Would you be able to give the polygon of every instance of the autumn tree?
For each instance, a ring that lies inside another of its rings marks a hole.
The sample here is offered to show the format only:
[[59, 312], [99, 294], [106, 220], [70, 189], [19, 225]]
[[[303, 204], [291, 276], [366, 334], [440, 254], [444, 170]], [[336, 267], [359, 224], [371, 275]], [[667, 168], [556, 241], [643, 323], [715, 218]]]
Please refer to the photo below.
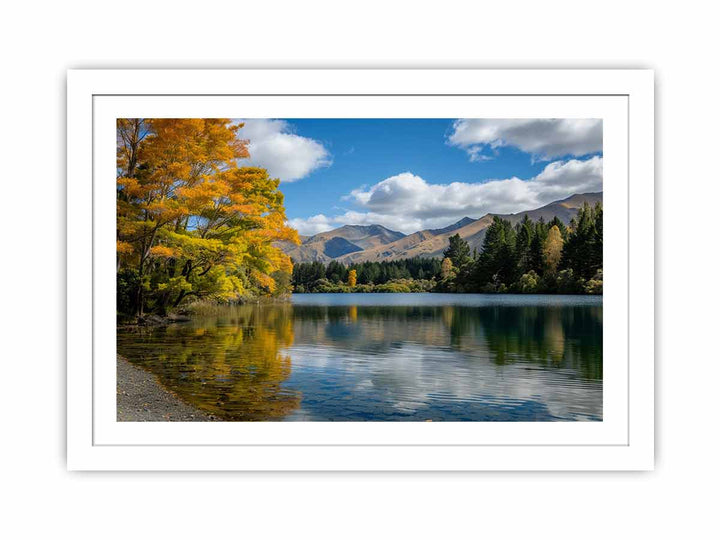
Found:
[[357, 284], [357, 272], [355, 269], [351, 269], [348, 274], [348, 286], [351, 287], [355, 287]]
[[543, 249], [543, 251], [545, 262], [549, 271], [553, 273], [557, 270], [562, 255], [563, 245], [563, 240], [562, 235], [559, 229], [555, 224], [549, 230]]
[[557, 226], [559, 230], [564, 242], [567, 238], [568, 232], [567, 226], [555, 215], [552, 220], [547, 225], [548, 229], [554, 226]]
[[238, 160], [248, 157], [247, 141], [237, 137], [242, 124], [233, 124], [229, 119], [123, 119], [118, 121], [117, 242], [119, 281], [135, 283], [132, 291], [118, 290], [118, 294], [133, 294], [132, 309], [140, 316], [147, 307], [162, 312], [189, 297], [229, 300], [251, 290], [267, 294], [276, 293], [276, 282], [272, 275], [278, 272], [292, 273], [292, 262], [272, 243], [281, 240], [298, 242], [297, 233], [286, 225], [282, 193], [278, 190], [279, 180], [270, 178], [265, 169], [238, 166]]
[[441, 268], [440, 275], [441, 279], [446, 280], [451, 279], [454, 275], [454, 270], [452, 261], [449, 257], [445, 257], [441, 264]]

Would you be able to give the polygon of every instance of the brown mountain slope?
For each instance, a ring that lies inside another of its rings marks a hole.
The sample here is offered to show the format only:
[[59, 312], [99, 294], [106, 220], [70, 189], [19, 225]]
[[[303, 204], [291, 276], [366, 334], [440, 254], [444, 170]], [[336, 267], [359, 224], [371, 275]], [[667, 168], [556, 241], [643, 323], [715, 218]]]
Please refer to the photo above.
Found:
[[388, 229], [380, 225], [363, 226], [359, 225], [345, 225], [345, 226], [309, 237], [302, 237], [302, 243], [298, 246], [284, 242], [278, 244], [285, 253], [289, 255], [297, 262], [311, 262], [315, 261], [328, 262], [345, 254], [379, 247], [403, 239], [405, 234]]
[[[373, 248], [360, 251], [341, 256], [338, 260], [347, 264], [357, 262], [370, 261], [393, 260], [414, 257], [440, 257], [449, 244], [449, 237], [457, 233], [467, 241], [471, 249], [481, 250], [486, 230], [492, 222], [493, 214], [488, 214], [477, 220], [468, 221], [466, 217], [457, 224], [468, 223], [457, 228], [453, 225], [442, 229], [421, 231], [405, 237], [397, 241]], [[591, 205], [602, 200], [602, 193], [590, 193], [579, 195], [574, 195], [566, 199], [554, 202], [537, 209], [513, 214], [498, 215], [514, 224], [520, 221], [526, 213], [531, 220], [536, 221], [541, 217], [546, 221], [551, 221], [556, 215], [563, 223], [568, 224], [585, 202]]]
[[359, 226], [361, 225], [346, 225], [337, 229], [317, 234], [307, 239], [304, 243], [307, 245], [324, 242], [336, 237], [342, 238], [364, 249], [372, 248], [381, 245], [387, 244], [402, 238], [406, 235], [402, 233], [390, 230], [380, 225]]

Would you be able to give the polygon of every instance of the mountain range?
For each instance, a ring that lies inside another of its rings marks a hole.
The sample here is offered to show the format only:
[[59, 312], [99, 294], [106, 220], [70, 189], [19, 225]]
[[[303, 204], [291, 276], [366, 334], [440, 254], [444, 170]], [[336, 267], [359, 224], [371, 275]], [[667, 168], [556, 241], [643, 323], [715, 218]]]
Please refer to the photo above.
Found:
[[318, 261], [326, 263], [334, 260], [347, 264], [358, 262], [392, 260], [416, 257], [442, 257], [442, 253], [448, 246], [450, 236], [457, 234], [469, 243], [470, 248], [480, 251], [486, 231], [492, 222], [494, 215], [504, 218], [514, 224], [522, 220], [525, 214], [535, 222], [542, 217], [547, 222], [556, 217], [567, 225], [586, 201], [590, 206], [602, 201], [602, 193], [576, 194], [562, 200], [556, 201], [536, 209], [511, 214], [487, 214], [477, 219], [466, 217], [444, 228], [423, 230], [407, 235], [387, 228], [381, 225], [345, 225], [339, 228], [307, 237], [301, 236], [301, 246], [283, 242], [279, 244], [282, 250], [297, 262], [309, 262]]

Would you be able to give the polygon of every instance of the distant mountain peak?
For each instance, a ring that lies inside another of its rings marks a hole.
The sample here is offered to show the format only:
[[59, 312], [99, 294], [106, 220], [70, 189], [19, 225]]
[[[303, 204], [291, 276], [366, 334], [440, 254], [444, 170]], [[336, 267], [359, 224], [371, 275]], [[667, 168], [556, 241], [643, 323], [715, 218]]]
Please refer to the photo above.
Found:
[[476, 221], [477, 220], [466, 216], [460, 220], [450, 225], [443, 228], [437, 229], [432, 229], [428, 231], [434, 234], [442, 234], [453, 231], [459, 229]]
[[595, 193], [574, 194], [564, 199], [550, 204], [558, 204], [564, 207], [574, 209], [582, 207], [585, 202], [593, 206], [597, 202], [602, 202], [603, 198], [603, 192], [593, 192]]
[[389, 233], [395, 235], [405, 236], [404, 233], [392, 230], [380, 224], [360, 225], [346, 224], [334, 231], [349, 230], [361, 231], [368, 234]]
[[309, 243], [317, 241], [326, 241], [330, 238], [335, 237], [341, 237], [351, 241], [367, 237], [376, 236], [390, 237], [394, 240], [407, 236], [403, 233], [391, 230], [379, 224], [361, 225], [346, 224], [338, 228], [316, 234], [305, 239], [302, 243]]

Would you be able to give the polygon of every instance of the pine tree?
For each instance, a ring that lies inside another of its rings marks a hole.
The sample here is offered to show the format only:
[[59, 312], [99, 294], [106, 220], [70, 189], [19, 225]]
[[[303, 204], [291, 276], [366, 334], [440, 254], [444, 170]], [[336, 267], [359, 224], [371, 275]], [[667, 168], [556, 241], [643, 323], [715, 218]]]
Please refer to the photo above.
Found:
[[519, 274], [523, 274], [532, 269], [531, 254], [531, 246], [535, 233], [535, 228], [533, 223], [529, 218], [526, 213], [521, 221], [516, 225], [516, 242], [515, 257], [517, 261]]
[[476, 288], [482, 288], [488, 284], [498, 285], [504, 282], [506, 286], [514, 281], [518, 272], [515, 254], [516, 246], [516, 236], [515, 231], [510, 222], [494, 215], [492, 224], [487, 229], [483, 244], [483, 249], [474, 268], [472, 279]]
[[454, 267], [461, 268], [472, 260], [470, 255], [471, 253], [469, 245], [465, 240], [461, 238], [459, 234], [454, 234], [449, 239], [449, 246], [443, 253], [443, 257], [451, 259]]
[[603, 209], [602, 205], [599, 201], [594, 208], [594, 234], [592, 242], [592, 265], [595, 271], [602, 270], [603, 262]]
[[595, 226], [596, 217], [594, 210], [586, 202], [571, 223], [571, 227], [564, 246], [562, 258], [560, 264], [560, 268], [573, 270], [575, 276], [586, 280], [592, 278], [598, 268], [596, 240], [597, 242], [597, 232]]
[[535, 226], [535, 232], [530, 247], [529, 268], [534, 271], [539, 275], [542, 275], [545, 268], [544, 254], [543, 252], [544, 244], [548, 234], [548, 230], [543, 218], [541, 217]]

